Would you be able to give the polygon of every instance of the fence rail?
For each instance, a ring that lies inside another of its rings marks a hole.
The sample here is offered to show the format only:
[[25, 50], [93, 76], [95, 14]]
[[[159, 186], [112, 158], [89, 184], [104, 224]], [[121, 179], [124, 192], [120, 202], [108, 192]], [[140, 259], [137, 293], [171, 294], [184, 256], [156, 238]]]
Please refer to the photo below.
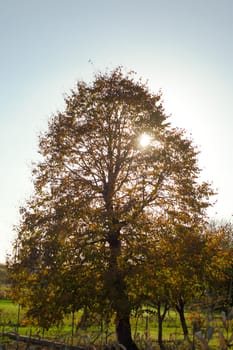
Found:
[[47, 339], [43, 339], [38, 337], [25, 336], [12, 332], [3, 332], [1, 337], [7, 337], [18, 342], [20, 342], [24, 343], [28, 345], [35, 345], [43, 347], [48, 347], [46, 348], [61, 350], [61, 349], [72, 350], [86, 350], [86, 348], [81, 346], [77, 346], [71, 345], [61, 342], [51, 340]]

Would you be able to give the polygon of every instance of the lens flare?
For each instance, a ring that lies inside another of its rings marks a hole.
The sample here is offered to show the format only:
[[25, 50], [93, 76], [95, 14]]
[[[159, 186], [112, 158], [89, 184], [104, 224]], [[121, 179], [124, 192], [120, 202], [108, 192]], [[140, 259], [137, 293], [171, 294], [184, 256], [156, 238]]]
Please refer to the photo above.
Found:
[[140, 136], [139, 140], [139, 144], [143, 147], [146, 147], [150, 144], [151, 140], [151, 136], [145, 133], [144, 133]]

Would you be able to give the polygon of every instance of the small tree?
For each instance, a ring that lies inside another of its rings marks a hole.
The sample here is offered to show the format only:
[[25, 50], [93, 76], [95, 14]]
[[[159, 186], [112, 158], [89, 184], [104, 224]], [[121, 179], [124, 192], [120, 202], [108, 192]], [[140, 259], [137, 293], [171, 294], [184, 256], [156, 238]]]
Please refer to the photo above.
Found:
[[[152, 245], [148, 251], [147, 260], [144, 266], [144, 273], [139, 273], [140, 277], [144, 276], [142, 282], [147, 288], [146, 298], [156, 307], [158, 315], [158, 341], [162, 349], [162, 328], [164, 319], [169, 308], [175, 308], [179, 316], [184, 336], [184, 338], [188, 338], [188, 328], [185, 316], [185, 306], [195, 301], [205, 292], [205, 284], [203, 283], [205, 268], [205, 254], [204, 223], [199, 220], [190, 220], [185, 224], [184, 217], [182, 224], [178, 222], [178, 216], [174, 222], [170, 216], [170, 220], [164, 221], [161, 220], [155, 224], [154, 231], [155, 236], [157, 231], [157, 241], [156, 245]], [[164, 313], [161, 312], [161, 306], [163, 306]]]
[[206, 230], [205, 235], [205, 251], [204, 249], [205, 260], [204, 264], [205, 268], [205, 273], [204, 278], [206, 291], [209, 298], [210, 305], [208, 306], [212, 309], [217, 308], [223, 310], [231, 309], [232, 305], [232, 299], [233, 291], [232, 293], [233, 267], [233, 227], [231, 223], [220, 223], [212, 222]]
[[[66, 312], [71, 304], [73, 310], [86, 306], [91, 308], [110, 307], [115, 314], [117, 339], [129, 350], [137, 348], [131, 337], [130, 316], [141, 290], [135, 287], [134, 274], [141, 263], [145, 261], [149, 247], [156, 243], [156, 236], [153, 228], [157, 218], [172, 218], [186, 225], [192, 225], [194, 220], [202, 222], [211, 192], [208, 184], [198, 182], [199, 170], [196, 159], [198, 153], [182, 131], [171, 127], [164, 112], [161, 100], [161, 94], [153, 94], [141, 80], [135, 81], [133, 72], [124, 74], [120, 67], [109, 73], [98, 74], [91, 85], [78, 81], [77, 88], [65, 99], [66, 109], [51, 118], [48, 130], [40, 139], [39, 149], [42, 159], [33, 170], [35, 191], [32, 197], [21, 210], [21, 221], [18, 227], [18, 236], [15, 243], [15, 252], [9, 264], [13, 281], [18, 290], [16, 297], [31, 309], [38, 307], [30, 303], [28, 296], [35, 295], [36, 290], [29, 282], [32, 278], [35, 284], [41, 285], [44, 276], [57, 276], [59, 292], [52, 298]], [[53, 286], [53, 279], [47, 278], [47, 282]], [[41, 289], [41, 300], [45, 297]]]

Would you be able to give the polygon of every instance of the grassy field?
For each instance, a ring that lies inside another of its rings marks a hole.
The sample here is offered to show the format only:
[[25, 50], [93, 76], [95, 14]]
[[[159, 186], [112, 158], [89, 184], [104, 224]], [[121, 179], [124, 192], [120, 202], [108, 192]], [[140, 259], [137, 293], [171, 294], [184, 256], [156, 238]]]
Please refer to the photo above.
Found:
[[[25, 334], [29, 332], [35, 331], [37, 332], [41, 330], [31, 326], [26, 325], [25, 311], [21, 309], [15, 304], [11, 301], [7, 300], [0, 300], [0, 327], [4, 328], [9, 330], [9, 331], [17, 328], [19, 332]], [[149, 317], [145, 314], [137, 319], [132, 317], [132, 331], [133, 335], [140, 334], [148, 334], [149, 336], [154, 338], [157, 337], [157, 324], [155, 316], [151, 316]], [[171, 312], [165, 324], [164, 331], [164, 337], [169, 338], [173, 334], [180, 334], [182, 337], [182, 333], [177, 315], [173, 312]], [[46, 332], [48, 335], [55, 336], [59, 333], [60, 335], [64, 334], [72, 333], [72, 315], [67, 315], [64, 319], [61, 325], [56, 327], [52, 327], [50, 331]], [[94, 325], [94, 326], [75, 328], [75, 332], [82, 333], [96, 333], [101, 331], [101, 325]], [[114, 322], [111, 322], [108, 329], [102, 325], [102, 329], [104, 328], [105, 332], [109, 332], [110, 333], [114, 331]], [[74, 322], [77, 325], [80, 321], [81, 317], [81, 313], [76, 313]]]
[[[115, 340], [114, 325], [113, 321], [108, 328], [101, 328], [101, 325], [90, 326], [86, 328], [80, 328], [74, 327], [72, 330], [72, 316], [68, 315], [64, 320], [62, 324], [56, 327], [52, 327], [49, 331], [43, 331], [40, 329], [26, 324], [24, 311], [19, 309], [17, 305], [7, 300], [0, 300], [0, 325], [1, 331], [8, 332], [17, 332], [22, 335], [35, 336], [59, 340], [71, 344], [87, 345], [94, 344], [105, 344]], [[141, 344], [140, 348], [147, 348], [146, 344], [153, 344], [157, 339], [157, 323], [155, 315], [149, 317], [146, 313], [138, 319], [132, 317], [132, 333], [137, 342]], [[163, 332], [164, 340], [172, 341], [182, 340], [183, 338], [182, 332], [177, 314], [173, 311], [169, 313], [164, 325]], [[217, 338], [217, 328], [221, 326], [220, 316], [216, 315], [214, 322], [216, 333], [209, 344], [211, 349], [222, 349], [217, 345], [219, 341]], [[81, 315], [82, 314], [78, 313], [75, 316], [75, 326], [79, 323]], [[204, 337], [207, 330], [207, 326], [203, 324], [203, 335]], [[192, 330], [190, 320], [189, 322], [189, 330], [192, 339]], [[232, 329], [233, 325], [229, 323], [228, 332]], [[190, 318], [190, 313], [186, 315], [188, 321]], [[226, 331], [224, 336], [226, 337]]]
[[[89, 345], [92, 344], [105, 344], [115, 340], [114, 320], [107, 327], [102, 324], [88, 325], [85, 327], [77, 327], [80, 323], [82, 312], [76, 313], [73, 321], [72, 315], [67, 315], [59, 326], [51, 327], [50, 331], [45, 331], [29, 324], [24, 311], [11, 301], [6, 298], [9, 294], [9, 284], [5, 266], [0, 263], [0, 328], [1, 332], [17, 332], [22, 335], [37, 336], [63, 341], [69, 344]], [[211, 322], [207, 321], [209, 316], [198, 312], [187, 312], [186, 317], [188, 323], [190, 338], [193, 339], [192, 333], [192, 321], [194, 317], [201, 325], [201, 341], [206, 342], [206, 339], [211, 330], [210, 326], [214, 328], [214, 333], [209, 343], [209, 349], [213, 350], [226, 349], [224, 347], [227, 342], [233, 347], [233, 320], [222, 318], [221, 313], [215, 314], [214, 318]], [[145, 312], [137, 318], [132, 316], [131, 323], [133, 336], [141, 349], [148, 349], [153, 343], [153, 349], [158, 336], [157, 331], [157, 322], [156, 315], [149, 315]], [[176, 341], [184, 339], [178, 315], [174, 311], [170, 311], [167, 316], [163, 328], [163, 339], [168, 341], [171, 340]], [[196, 345], [196, 349], [207, 349], [206, 345], [203, 347]], [[200, 342], [196, 336], [195, 338], [196, 343]]]

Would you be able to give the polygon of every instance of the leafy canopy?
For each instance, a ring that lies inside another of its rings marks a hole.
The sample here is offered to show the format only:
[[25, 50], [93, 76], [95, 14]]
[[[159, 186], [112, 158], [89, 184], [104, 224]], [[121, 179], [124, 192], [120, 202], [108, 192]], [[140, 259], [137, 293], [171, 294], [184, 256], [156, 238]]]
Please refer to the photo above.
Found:
[[[21, 210], [21, 221], [18, 227], [18, 236], [15, 242], [15, 252], [9, 264], [15, 284], [15, 296], [33, 312], [39, 310], [37, 299], [43, 304], [47, 302], [58, 304], [65, 311], [78, 309], [85, 305], [92, 308], [105, 307], [122, 314], [124, 310], [130, 311], [138, 301], [140, 291], [136, 285], [135, 274], [140, 271], [139, 266], [147, 261], [149, 247], [156, 246], [160, 235], [159, 224], [161, 220], [169, 224], [170, 232], [175, 232], [177, 227], [184, 226], [187, 232], [202, 225], [212, 192], [208, 184], [199, 182], [198, 152], [182, 130], [172, 128], [164, 111], [161, 94], [153, 94], [141, 80], [136, 80], [133, 72], [126, 73], [119, 67], [109, 73], [97, 74], [92, 83], [78, 82], [77, 87], [65, 98], [66, 106], [65, 110], [54, 115], [49, 122], [48, 131], [40, 138], [39, 149], [42, 158], [33, 171], [35, 192]], [[140, 135], [149, 135], [149, 144], [140, 144]], [[44, 298], [42, 290], [44, 285], [51, 287]], [[51, 291], [56, 284], [56, 294]], [[41, 290], [41, 299], [37, 294]]]

